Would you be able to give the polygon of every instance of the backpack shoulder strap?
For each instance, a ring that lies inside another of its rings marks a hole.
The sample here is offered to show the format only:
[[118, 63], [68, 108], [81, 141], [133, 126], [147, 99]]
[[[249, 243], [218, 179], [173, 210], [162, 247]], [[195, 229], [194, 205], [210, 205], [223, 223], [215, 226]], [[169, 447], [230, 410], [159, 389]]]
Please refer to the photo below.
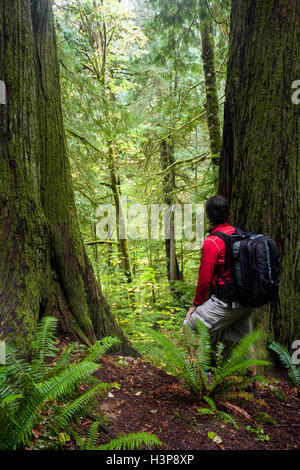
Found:
[[225, 254], [224, 267], [226, 268], [228, 266], [230, 254], [231, 242], [230, 235], [228, 235], [222, 232], [218, 231], [217, 231], [213, 233], [208, 236], [217, 236], [222, 239], [225, 243]]

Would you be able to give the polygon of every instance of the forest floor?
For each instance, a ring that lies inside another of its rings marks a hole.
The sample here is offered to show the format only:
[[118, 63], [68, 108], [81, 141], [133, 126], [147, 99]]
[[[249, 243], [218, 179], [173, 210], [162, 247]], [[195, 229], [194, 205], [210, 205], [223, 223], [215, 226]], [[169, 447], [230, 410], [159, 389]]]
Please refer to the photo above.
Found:
[[[278, 389], [288, 397], [286, 403], [267, 390], [261, 389], [261, 398], [249, 400], [239, 398], [226, 402], [217, 403], [219, 409], [230, 413], [235, 419], [239, 427], [237, 430], [233, 425], [202, 416], [197, 413], [198, 408], [208, 406], [204, 401], [196, 400], [193, 396], [176, 378], [146, 361], [129, 357], [121, 357], [117, 354], [108, 354], [100, 360], [101, 368], [94, 374], [101, 380], [108, 383], [117, 382], [120, 386], [119, 390], [113, 389], [108, 397], [99, 401], [99, 406], [94, 411], [96, 415], [104, 414], [106, 417], [102, 442], [106, 442], [120, 434], [143, 432], [155, 434], [163, 443], [163, 450], [209, 450], [213, 449], [228, 450], [253, 449], [277, 450], [300, 449], [300, 401], [295, 390], [287, 384], [287, 375], [279, 372], [271, 376], [279, 378]], [[266, 413], [273, 418], [276, 424], [265, 423], [258, 425], [254, 419], [257, 413]], [[79, 431], [85, 435], [92, 421], [83, 417]], [[208, 432], [213, 432], [222, 439], [217, 443], [208, 437]], [[257, 429], [259, 425], [264, 430], [257, 434], [250, 430]]]

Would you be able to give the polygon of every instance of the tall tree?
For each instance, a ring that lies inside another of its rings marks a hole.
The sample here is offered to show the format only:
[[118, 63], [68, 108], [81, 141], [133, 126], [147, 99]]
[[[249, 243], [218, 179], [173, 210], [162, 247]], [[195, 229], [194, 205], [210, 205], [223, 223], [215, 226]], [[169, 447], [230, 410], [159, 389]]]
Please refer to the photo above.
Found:
[[[167, 169], [175, 162], [174, 157], [174, 145], [166, 140], [163, 140], [160, 145], [160, 157], [162, 169], [165, 173], [163, 178], [164, 182], [163, 189], [163, 193], [164, 203], [170, 207], [175, 203], [172, 191], [174, 190], [175, 184], [175, 174], [174, 169]], [[175, 228], [175, 221], [174, 212], [171, 210], [170, 217], [170, 237], [165, 239], [165, 246], [167, 266], [168, 278], [172, 289], [173, 281], [180, 280], [182, 275], [180, 272], [176, 251]]]
[[2, 337], [10, 338], [27, 348], [39, 319], [43, 315], [56, 313], [60, 318], [63, 329], [74, 333], [88, 344], [108, 334], [118, 335], [122, 339], [124, 349], [134, 350], [116, 323], [97, 283], [82, 242], [75, 206], [69, 163], [66, 153], [66, 147], [61, 108], [59, 70], [52, 7], [52, 2], [48, 0], [13, 0], [8, 3], [1, 0], [0, 5], [0, 73], [7, 86], [8, 94], [7, 105], [0, 108], [1, 117], [0, 140], [1, 145], [0, 256], [0, 300], [1, 312], [0, 321]]
[[[232, 0], [230, 44], [224, 120], [224, 133], [221, 159], [219, 192], [228, 197], [231, 201], [234, 223], [254, 231], [268, 233], [276, 239], [280, 251], [281, 263], [281, 277], [278, 302], [270, 307], [268, 318], [270, 328], [277, 340], [290, 346], [293, 339], [298, 338], [300, 333], [299, 242], [299, 153], [300, 106], [292, 103], [292, 83], [300, 77], [300, 3], [296, 0], [279, 0], [272, 2], [253, 0]], [[269, 310], [264, 308], [265, 313]]]
[[[201, 35], [202, 51], [201, 55], [205, 80], [206, 98], [206, 102], [205, 106], [206, 112], [206, 117], [209, 135], [210, 145], [210, 149], [212, 156], [212, 163], [215, 168], [219, 166], [219, 162], [221, 147], [221, 134], [219, 112], [220, 114], [216, 80], [215, 57], [214, 39], [212, 32], [211, 18], [209, 14], [206, 0], [199, 0], [200, 12], [200, 31]], [[217, 181], [217, 172], [215, 172], [215, 181]]]

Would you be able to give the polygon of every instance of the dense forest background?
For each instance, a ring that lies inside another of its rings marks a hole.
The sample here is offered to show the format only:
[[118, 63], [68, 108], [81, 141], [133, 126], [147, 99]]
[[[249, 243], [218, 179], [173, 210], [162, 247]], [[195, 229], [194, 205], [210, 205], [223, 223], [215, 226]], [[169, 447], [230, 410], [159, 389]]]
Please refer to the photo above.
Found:
[[[97, 209], [100, 204], [117, 204], [121, 195], [127, 196], [129, 204], [195, 204], [203, 204], [216, 190], [221, 141], [221, 130], [224, 100], [229, 28], [229, 2], [217, 2], [211, 11], [204, 2], [200, 9], [198, 1], [189, 1], [179, 5], [175, 2], [76, 2], [57, 2], [56, 14], [62, 83], [63, 105], [76, 201], [84, 241], [97, 277], [110, 304], [120, 323], [131, 334], [135, 333], [135, 321], [141, 321], [149, 325], [156, 321], [160, 325], [181, 325], [181, 317], [193, 300], [200, 260], [200, 251], [186, 249], [191, 241], [172, 238], [164, 242], [162, 233], [159, 240], [152, 239], [143, 220], [139, 222], [145, 228], [140, 240], [129, 239], [118, 246], [116, 235], [111, 243], [97, 239]], [[202, 45], [203, 39], [208, 49], [206, 58]], [[208, 122], [206, 108], [211, 118]], [[213, 10], [217, 16], [214, 21]]]

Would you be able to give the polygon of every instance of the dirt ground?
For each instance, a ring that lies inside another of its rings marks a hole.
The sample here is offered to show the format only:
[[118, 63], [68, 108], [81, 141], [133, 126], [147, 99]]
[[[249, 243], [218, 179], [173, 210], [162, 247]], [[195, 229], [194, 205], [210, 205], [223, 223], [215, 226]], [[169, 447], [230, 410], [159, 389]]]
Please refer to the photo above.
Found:
[[[95, 414], [104, 413], [107, 418], [103, 427], [103, 443], [120, 434], [132, 432], [147, 432], [155, 434], [163, 443], [162, 449], [169, 450], [224, 450], [228, 449], [237, 450], [251, 449], [277, 450], [300, 449], [300, 401], [295, 390], [288, 385], [286, 374], [280, 373], [275, 375], [281, 382], [276, 386], [287, 395], [287, 403], [265, 390], [261, 389], [261, 398], [248, 401], [238, 398], [226, 403], [218, 403], [219, 409], [232, 413], [240, 429], [230, 424], [197, 414], [197, 408], [208, 407], [206, 403], [195, 399], [176, 378], [159, 369], [149, 362], [125, 356], [121, 361], [118, 355], [108, 354], [101, 359], [101, 367], [95, 375], [105, 382], [117, 382], [120, 386], [120, 390], [112, 390], [111, 396], [99, 401], [99, 406], [94, 410]], [[265, 423], [261, 424], [264, 434], [259, 436], [245, 427], [256, 429], [258, 425], [253, 418], [262, 411], [272, 417], [276, 424]], [[82, 419], [82, 431], [85, 433], [91, 423], [90, 419]], [[207, 436], [209, 432], [213, 432], [222, 439], [215, 442]], [[269, 440], [262, 440], [264, 435], [269, 436]]]

